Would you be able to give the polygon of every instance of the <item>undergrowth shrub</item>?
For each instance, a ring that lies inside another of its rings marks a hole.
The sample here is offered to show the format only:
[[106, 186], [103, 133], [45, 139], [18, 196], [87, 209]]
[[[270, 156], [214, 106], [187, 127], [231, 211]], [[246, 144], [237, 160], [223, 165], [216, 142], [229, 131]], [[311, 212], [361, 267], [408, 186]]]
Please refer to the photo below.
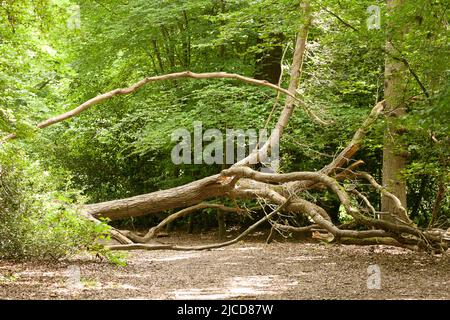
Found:
[[69, 257], [81, 252], [89, 252], [103, 256], [117, 264], [123, 264], [123, 261], [105, 249], [99, 241], [108, 240], [110, 227], [105, 223], [95, 224], [79, 215], [76, 206], [84, 201], [79, 191], [70, 189], [70, 180], [59, 173], [55, 175], [44, 169], [38, 161], [34, 161], [16, 147], [4, 146], [0, 150], [0, 259], [59, 259]]

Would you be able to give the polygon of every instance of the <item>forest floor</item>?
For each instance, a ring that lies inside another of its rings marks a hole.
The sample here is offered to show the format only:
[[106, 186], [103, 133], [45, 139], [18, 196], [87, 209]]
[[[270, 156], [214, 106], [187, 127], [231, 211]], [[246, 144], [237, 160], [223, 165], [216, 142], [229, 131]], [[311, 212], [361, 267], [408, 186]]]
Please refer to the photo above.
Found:
[[[93, 258], [79, 257], [64, 261], [47, 263], [0, 261], [0, 299], [450, 299], [450, 254], [432, 256], [387, 246], [370, 246], [336, 245], [279, 240], [265, 245], [264, 236], [258, 233], [246, 241], [224, 248], [207, 251], [182, 252], [178, 251], [135, 251], [128, 253], [128, 263], [126, 267], [118, 267]], [[158, 240], [162, 242], [196, 245], [215, 242], [213, 233], [198, 235], [175, 234]], [[381, 272], [381, 289], [368, 289], [369, 269], [370, 265], [377, 265]], [[78, 273], [80, 281], [76, 281]]]

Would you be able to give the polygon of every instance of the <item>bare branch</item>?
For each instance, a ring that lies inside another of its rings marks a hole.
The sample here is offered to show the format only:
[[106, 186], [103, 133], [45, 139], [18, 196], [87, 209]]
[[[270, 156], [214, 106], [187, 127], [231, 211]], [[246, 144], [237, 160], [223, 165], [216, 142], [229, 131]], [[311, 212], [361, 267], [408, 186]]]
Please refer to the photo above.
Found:
[[352, 189], [350, 189], [349, 192], [354, 194], [358, 196], [361, 200], [362, 199], [367, 208], [369, 208], [369, 209], [373, 216], [373, 218], [376, 218], [377, 216], [375, 208], [373, 206], [367, 198], [366, 196], [365, 196], [360, 192], [354, 188]]
[[[255, 148], [248, 156], [234, 164], [234, 166], [242, 166], [262, 162], [266, 159], [269, 150], [278, 144], [286, 126], [288, 125], [289, 120], [293, 113], [296, 100], [292, 97], [295, 97], [302, 73], [303, 62], [306, 50], [306, 43], [310, 26], [312, 19], [309, 4], [305, 3], [303, 10], [303, 13], [306, 18], [306, 22], [300, 28], [296, 41], [291, 69], [289, 85], [288, 90], [290, 94], [286, 100], [282, 111], [275, 126], [275, 129], [261, 148]], [[322, 125], [328, 125], [329, 123], [322, 120], [309, 109], [303, 101], [297, 100], [313, 121]]]
[[[354, 134], [349, 144], [335, 157], [333, 161], [321, 169], [320, 172], [326, 175], [332, 174], [336, 169], [344, 167], [347, 165], [355, 153], [358, 151], [367, 132], [382, 112], [385, 106], [385, 100], [384, 100], [377, 103], [372, 109], [370, 113], [361, 126]], [[315, 184], [315, 181], [297, 181], [291, 183], [288, 187], [298, 190], [305, 189], [310, 187]]]
[[340, 21], [341, 23], [350, 28], [354, 31], [358, 32], [358, 29], [353, 26], [349, 23], [344, 20], [339, 16], [330, 10], [326, 8], [324, 8], [325, 11], [329, 13]]
[[418, 84], [426, 98], [430, 97], [428, 92], [424, 85], [415, 71], [413, 70], [408, 61], [404, 56], [399, 48], [391, 41], [388, 42], [392, 45], [392, 47], [402, 56], [398, 57], [394, 55], [390, 52], [386, 51], [386, 54], [390, 55], [392, 58], [403, 63], [408, 70], [414, 78]]
[[319, 225], [315, 224], [303, 227], [296, 227], [288, 225], [286, 225], [278, 223], [274, 223], [273, 226], [274, 227], [277, 229], [284, 231], [286, 231], [296, 233], [307, 233], [313, 231], [312, 229], [319, 227], [317, 226]]
[[157, 235], [164, 226], [178, 219], [186, 216], [200, 210], [208, 208], [212, 208], [219, 209], [226, 212], [246, 212], [247, 210], [239, 208], [234, 208], [225, 206], [220, 204], [206, 203], [199, 203], [199, 204], [185, 208], [177, 212], [172, 214], [167, 217], [156, 226], [151, 228], [146, 235], [142, 237], [138, 235], [134, 234], [130, 232], [126, 232], [122, 231], [126, 236], [136, 242], [142, 243], [146, 243]]
[[401, 203], [401, 202], [395, 195], [391, 193], [385, 188], [379, 184], [377, 182], [371, 175], [365, 172], [354, 172], [353, 174], [358, 177], [361, 177], [365, 179], [376, 189], [383, 195], [391, 199], [395, 205], [399, 212], [395, 212], [394, 215], [400, 217], [402, 221], [403, 222], [407, 224], [412, 225], [413, 223], [409, 218], [406, 210]]
[[[296, 97], [295, 93], [280, 87], [265, 80], [259, 80], [237, 74], [233, 74], [224, 72], [198, 73], [194, 73], [190, 71], [185, 71], [183, 72], [173, 73], [169, 74], [145, 78], [126, 88], [119, 88], [97, 96], [88, 100], [77, 107], [69, 111], [41, 122], [35, 127], [42, 129], [52, 125], [71, 118], [79, 114], [93, 106], [111, 98], [115, 96], [132, 94], [137, 91], [147, 84], [153, 82], [179, 79], [181, 78], [204, 79], [234, 79], [246, 83], [270, 88], [288, 96], [301, 105], [309, 115], [313, 117], [314, 120], [321, 120], [313, 113], [309, 110], [303, 101]], [[17, 134], [9, 134], [3, 138], [0, 144], [12, 139], [17, 138]]]
[[234, 244], [238, 242], [243, 238], [252, 232], [260, 225], [267, 220], [271, 219], [275, 215], [282, 211], [285, 207], [289, 205], [291, 198], [289, 197], [280, 206], [269, 214], [265, 216], [252, 225], [237, 237], [232, 240], [222, 243], [208, 245], [202, 246], [181, 246], [164, 244], [160, 245], [141, 244], [137, 244], [115, 245], [108, 246], [108, 249], [113, 250], [174, 250], [180, 251], [203, 250], [208, 250], [228, 246]]
[[385, 106], [385, 100], [382, 100], [375, 105], [366, 119], [358, 130], [356, 131], [347, 147], [343, 149], [335, 159], [328, 165], [321, 170], [321, 172], [327, 175], [331, 173], [337, 168], [341, 167], [345, 167], [348, 162], [359, 149], [365, 136], [367, 132], [376, 120], [383, 110]]
[[[124, 244], [129, 244], [133, 243], [133, 242], [118, 230], [112, 227], [111, 226], [109, 232], [111, 236], [111, 237], [119, 242], [119, 243]], [[82, 211], [78, 213], [83, 217], [91, 221], [95, 224], [101, 224], [102, 222], [94, 217], [88, 213]]]

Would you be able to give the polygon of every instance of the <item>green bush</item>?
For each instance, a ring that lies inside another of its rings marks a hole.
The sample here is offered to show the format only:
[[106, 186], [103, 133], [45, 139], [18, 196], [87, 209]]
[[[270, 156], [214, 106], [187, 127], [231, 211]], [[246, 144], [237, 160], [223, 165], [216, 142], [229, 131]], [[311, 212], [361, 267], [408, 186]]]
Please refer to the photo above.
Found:
[[[67, 188], [67, 180], [62, 177], [56, 177], [43, 169], [39, 162], [33, 161], [26, 155], [16, 148], [7, 146], [0, 150], [0, 259], [21, 259], [26, 258], [49, 259], [58, 259], [70, 256], [83, 251], [89, 251], [105, 255], [106, 252], [97, 240], [106, 239], [108, 235], [109, 226], [103, 223], [97, 225], [81, 217], [78, 213], [75, 204], [81, 201], [79, 194]], [[66, 188], [60, 188], [65, 182]]]

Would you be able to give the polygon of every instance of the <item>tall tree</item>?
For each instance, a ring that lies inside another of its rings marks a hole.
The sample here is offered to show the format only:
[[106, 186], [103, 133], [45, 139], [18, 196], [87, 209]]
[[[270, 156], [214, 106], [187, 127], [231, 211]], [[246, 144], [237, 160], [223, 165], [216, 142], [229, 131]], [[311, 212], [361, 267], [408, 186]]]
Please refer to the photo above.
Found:
[[[405, 64], [401, 61], [395, 58], [396, 52], [394, 45], [394, 41], [400, 42], [402, 38], [403, 27], [398, 24], [388, 23], [389, 28], [386, 45], [386, 50], [384, 92], [386, 103], [387, 124], [384, 136], [383, 161], [382, 168], [382, 183], [389, 191], [399, 198], [404, 208], [406, 208], [406, 182], [401, 178], [401, 174], [406, 164], [406, 157], [404, 153], [400, 152], [397, 141], [401, 132], [397, 126], [395, 120], [406, 113], [404, 97], [405, 87], [405, 74], [407, 71]], [[384, 217], [388, 220], [393, 220], [392, 214], [395, 213], [395, 202], [390, 198], [382, 195], [381, 202], [381, 211], [387, 213]], [[387, 7], [388, 14], [393, 15], [398, 11], [402, 4], [403, 0], [387, 0]]]

